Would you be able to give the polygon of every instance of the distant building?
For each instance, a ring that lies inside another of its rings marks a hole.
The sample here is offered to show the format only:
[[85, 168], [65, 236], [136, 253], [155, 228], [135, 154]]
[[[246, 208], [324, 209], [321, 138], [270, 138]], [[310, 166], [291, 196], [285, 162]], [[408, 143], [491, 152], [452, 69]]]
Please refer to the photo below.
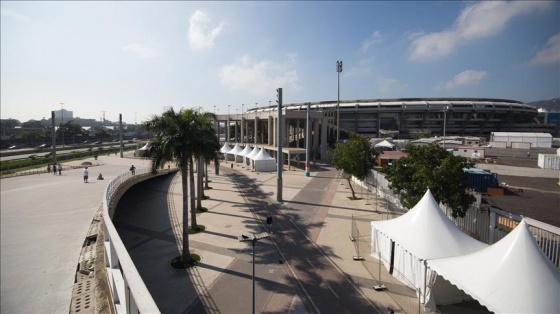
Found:
[[58, 124], [67, 122], [74, 119], [73, 115], [73, 111], [69, 111], [65, 109], [60, 109], [62, 110], [54, 110], [55, 118], [55, 124]]

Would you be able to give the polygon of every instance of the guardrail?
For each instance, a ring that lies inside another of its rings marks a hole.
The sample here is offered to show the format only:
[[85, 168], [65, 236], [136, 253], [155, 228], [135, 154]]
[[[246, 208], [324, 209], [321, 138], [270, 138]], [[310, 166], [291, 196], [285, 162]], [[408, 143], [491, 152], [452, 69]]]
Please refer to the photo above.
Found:
[[[104, 251], [105, 263], [114, 312], [119, 313], [161, 313], [135, 266], [112, 221], [116, 204], [127, 189], [137, 183], [153, 177], [149, 169], [136, 169], [135, 176], [128, 172], [120, 175], [111, 181], [108, 185], [105, 191], [103, 201]], [[162, 171], [159, 175], [167, 174], [170, 171]]]

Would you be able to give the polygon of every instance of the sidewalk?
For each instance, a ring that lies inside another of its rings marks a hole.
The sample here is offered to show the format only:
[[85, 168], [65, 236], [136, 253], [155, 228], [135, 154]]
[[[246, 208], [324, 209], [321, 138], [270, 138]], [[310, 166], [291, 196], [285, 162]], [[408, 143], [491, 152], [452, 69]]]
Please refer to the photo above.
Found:
[[[250, 242], [239, 242], [238, 237], [242, 234], [248, 235], [265, 231], [265, 218], [252, 212], [247, 197], [232, 180], [232, 174], [238, 173], [246, 176], [270, 198], [276, 202], [276, 173], [256, 173], [236, 162], [231, 171], [230, 162], [222, 165], [219, 177], [214, 174], [213, 167], [209, 167], [210, 190], [204, 192], [210, 198], [201, 204], [210, 211], [198, 215], [197, 222], [207, 227], [205, 232], [189, 236], [191, 250], [202, 257], [201, 263], [188, 272], [201, 302], [193, 304], [192, 312], [223, 313], [238, 313], [251, 311], [247, 303], [251, 300], [250, 271], [251, 247]], [[324, 168], [319, 172], [312, 170], [311, 177], [306, 177], [304, 171], [293, 168], [283, 172], [283, 202], [280, 206], [282, 215], [292, 220], [299, 219], [295, 223], [306, 230], [307, 237], [322, 251], [324, 255], [355, 287], [335, 293], [332, 283], [329, 287], [337, 299], [344, 294], [363, 295], [372, 306], [371, 312], [385, 313], [388, 306], [397, 313], [411, 311], [404, 310], [385, 292], [378, 292], [373, 289], [376, 282], [364, 265], [372, 262], [370, 257], [364, 261], [355, 261], [356, 251], [350, 238], [353, 215], [365, 229], [369, 229], [369, 221], [380, 218], [373, 205], [373, 195], [367, 196], [363, 189], [363, 200], [352, 201], [348, 198], [350, 192], [345, 184], [345, 180], [337, 181], [335, 170]], [[296, 282], [289, 282], [288, 278], [293, 276], [291, 261], [281, 264], [277, 262], [283, 258], [283, 252], [273, 252], [279, 247], [267, 242], [258, 242], [256, 251], [257, 263], [256, 311], [268, 313], [307, 313], [302, 300], [305, 293]], [[180, 177], [176, 176], [171, 187], [174, 213], [172, 224], [176, 238], [180, 239], [182, 216], [182, 197]], [[322, 204], [305, 204], [309, 210], [303, 211], [297, 209], [302, 202], [298, 201], [301, 197], [320, 192], [326, 193]], [[275, 217], [273, 241], [280, 241], [280, 233], [294, 228], [287, 223], [280, 224], [280, 217]], [[414, 312], [418, 307], [416, 296], [401, 294], [401, 302], [411, 306]], [[315, 186], [310, 183], [314, 176], [324, 177], [324, 186]], [[383, 279], [396, 286], [401, 285], [387, 274]], [[364, 234], [360, 242], [369, 242], [369, 234]], [[194, 303], [197, 298], [194, 293], [186, 293]], [[277, 280], [279, 287], [269, 287], [273, 280]], [[383, 204], [379, 202], [377, 210], [383, 212]], [[355, 187], [356, 191], [360, 195], [361, 187]], [[370, 252], [360, 252], [365, 258]]]

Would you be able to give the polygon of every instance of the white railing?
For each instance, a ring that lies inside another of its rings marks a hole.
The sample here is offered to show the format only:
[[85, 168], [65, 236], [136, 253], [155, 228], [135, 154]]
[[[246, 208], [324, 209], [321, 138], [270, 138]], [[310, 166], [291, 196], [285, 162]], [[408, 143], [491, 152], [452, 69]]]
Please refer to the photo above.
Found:
[[[486, 211], [482, 211], [480, 207], [480, 196], [477, 196], [477, 200], [469, 209], [463, 218], [454, 218], [450, 209], [445, 206], [441, 206], [444, 213], [460, 228], [474, 238], [480, 241], [488, 244], [492, 244], [503, 238], [516, 226], [521, 219], [525, 219], [538, 245], [553, 264], [560, 268], [560, 228], [532, 219], [513, 214], [506, 211], [491, 207]], [[399, 210], [403, 208], [397, 196], [388, 188], [389, 184], [385, 176], [375, 171], [371, 171], [371, 173], [364, 182], [353, 177], [353, 181], [361, 185], [377, 196], [386, 200], [386, 205], [392, 214], [399, 214]], [[501, 228], [501, 226], [506, 226], [506, 228]]]
[[105, 191], [103, 201], [103, 214], [105, 257], [105, 263], [113, 307], [116, 313], [161, 313], [158, 308], [135, 266], [112, 221], [116, 203], [125, 191], [134, 184], [152, 177], [149, 169], [137, 169], [134, 176], [128, 172], [120, 175], [111, 181]]

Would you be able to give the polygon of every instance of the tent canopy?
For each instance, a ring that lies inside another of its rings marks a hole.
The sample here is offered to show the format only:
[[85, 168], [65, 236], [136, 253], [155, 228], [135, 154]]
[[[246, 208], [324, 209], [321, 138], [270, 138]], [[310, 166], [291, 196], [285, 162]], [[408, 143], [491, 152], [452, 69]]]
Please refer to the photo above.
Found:
[[526, 222], [523, 220], [512, 232], [495, 244], [479, 251], [467, 255], [426, 261], [428, 267], [476, 299], [490, 310], [498, 313], [560, 313], [560, 271], [544, 254], [536, 244]]
[[388, 148], [393, 149], [395, 146], [395, 144], [388, 142], [390, 141], [384, 140], [383, 141], [374, 145], [374, 148]]
[[226, 141], [223, 146], [220, 148], [220, 152], [223, 153], [228, 153], [231, 149], [231, 148]]
[[476, 251], [486, 247], [487, 245], [469, 236], [461, 231], [442, 211], [429, 190], [428, 189], [423, 197], [409, 212], [395, 219], [384, 221], [373, 221], [371, 224], [373, 228], [377, 229], [383, 234], [422, 260], [462, 255]]

